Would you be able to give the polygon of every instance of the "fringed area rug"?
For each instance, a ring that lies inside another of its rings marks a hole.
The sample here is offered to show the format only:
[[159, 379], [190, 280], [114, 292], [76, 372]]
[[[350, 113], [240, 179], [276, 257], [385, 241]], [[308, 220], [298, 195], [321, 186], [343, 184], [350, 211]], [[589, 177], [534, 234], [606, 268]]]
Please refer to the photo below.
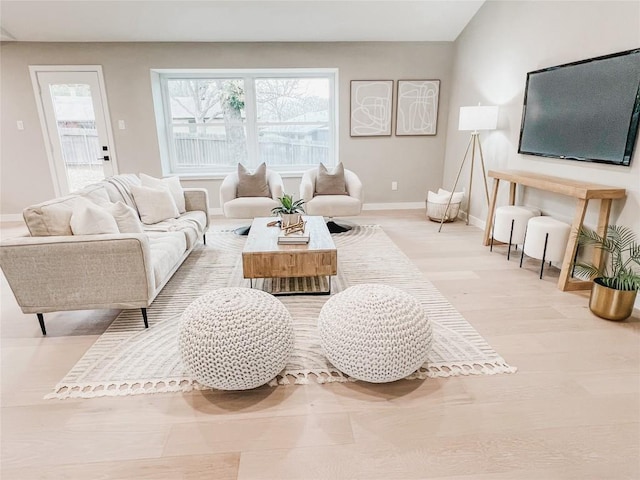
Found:
[[[139, 310], [124, 310], [106, 331], [46, 398], [85, 398], [165, 392], [182, 392], [205, 388], [192, 379], [182, 364], [178, 349], [178, 335], [181, 313], [196, 298], [217, 288], [250, 285], [242, 276], [241, 252], [246, 239], [229, 232], [210, 232], [207, 236], [208, 244], [195, 249], [148, 309], [149, 329], [143, 328]], [[516, 372], [515, 368], [508, 365], [422, 274], [378, 226], [363, 226], [333, 237], [338, 250], [338, 274], [331, 282], [332, 295], [350, 286], [365, 283], [382, 283], [405, 290], [421, 302], [434, 328], [432, 349], [427, 362], [408, 379], [465, 375], [487, 375]], [[296, 338], [294, 352], [285, 369], [270, 384], [304, 384], [312, 381], [320, 383], [353, 381], [330, 364], [323, 354], [315, 322], [328, 295], [279, 296], [293, 317]], [[309, 284], [311, 290], [328, 286]], [[260, 285], [268, 288], [269, 281]]]

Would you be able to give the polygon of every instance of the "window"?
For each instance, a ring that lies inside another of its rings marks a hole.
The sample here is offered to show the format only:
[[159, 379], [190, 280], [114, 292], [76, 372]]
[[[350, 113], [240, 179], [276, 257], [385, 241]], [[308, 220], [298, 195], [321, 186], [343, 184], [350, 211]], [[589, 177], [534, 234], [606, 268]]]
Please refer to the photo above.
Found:
[[337, 162], [337, 136], [335, 78], [335, 70], [304, 70], [213, 71], [193, 71], [155, 70], [154, 94], [163, 162], [165, 173], [205, 175], [225, 174], [234, 170], [239, 162], [253, 168], [263, 162], [279, 172], [300, 172], [321, 162], [331, 166]]

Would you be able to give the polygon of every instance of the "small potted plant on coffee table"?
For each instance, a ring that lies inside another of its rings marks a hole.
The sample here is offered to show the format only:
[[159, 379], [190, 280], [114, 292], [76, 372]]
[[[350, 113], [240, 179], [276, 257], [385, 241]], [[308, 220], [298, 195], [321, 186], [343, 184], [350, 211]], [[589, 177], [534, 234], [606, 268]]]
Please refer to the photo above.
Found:
[[632, 314], [637, 293], [640, 287], [640, 246], [633, 231], [627, 227], [610, 225], [605, 238], [593, 231], [583, 227], [578, 234], [578, 244], [584, 246], [592, 246], [600, 249], [607, 253], [608, 257], [601, 268], [593, 263], [575, 262], [575, 270], [579, 275], [592, 278], [594, 282], [591, 293], [589, 306], [591, 311], [599, 317], [611, 320], [624, 320]]
[[293, 195], [285, 194], [278, 199], [281, 204], [271, 210], [272, 214], [281, 216], [282, 228], [287, 226], [299, 223], [301, 214], [305, 213], [304, 206], [305, 202], [301, 199], [293, 201]]

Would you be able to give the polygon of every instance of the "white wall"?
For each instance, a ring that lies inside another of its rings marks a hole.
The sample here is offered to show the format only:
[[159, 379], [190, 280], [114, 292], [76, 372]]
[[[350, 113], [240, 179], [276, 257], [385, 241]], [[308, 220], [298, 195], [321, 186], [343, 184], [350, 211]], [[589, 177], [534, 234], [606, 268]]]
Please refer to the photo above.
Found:
[[[637, 145], [631, 167], [613, 166], [521, 155], [517, 153], [526, 75], [528, 71], [640, 47], [640, 2], [623, 2], [607, 1], [579, 2], [487, 1], [456, 41], [454, 78], [450, 100], [444, 180], [445, 187], [453, 185], [470, 133], [457, 131], [459, 107], [469, 105], [496, 105], [500, 106], [499, 130], [482, 134], [487, 169], [517, 169], [626, 188], [628, 197], [622, 201], [614, 201], [610, 222], [630, 226], [640, 235], [640, 149]], [[546, 213], [570, 221], [574, 216], [575, 199], [528, 188], [525, 195], [519, 194], [519, 202], [540, 207]], [[472, 216], [484, 222], [487, 210], [479, 176], [474, 178]], [[596, 226], [599, 201], [591, 201], [586, 219], [587, 225]], [[504, 185], [500, 192], [500, 201], [506, 205], [508, 188]], [[463, 184], [467, 184], [468, 164], [463, 174]]]
[[[19, 214], [25, 206], [54, 197], [54, 192], [28, 70], [28, 65], [101, 64], [103, 69], [120, 173], [143, 172], [158, 176], [162, 174], [151, 93], [150, 68], [281, 68], [314, 67], [339, 69], [339, 134], [340, 160], [362, 178], [367, 203], [423, 202], [428, 189], [438, 189], [442, 178], [454, 43], [401, 43], [224, 43], [34, 43], [6, 42], [1, 45], [0, 66], [0, 92], [2, 115], [0, 119], [0, 167], [2, 174], [0, 186], [1, 214]], [[356, 79], [441, 79], [440, 111], [437, 136], [350, 138], [349, 133], [349, 81]], [[212, 207], [218, 206], [219, 180], [184, 181], [185, 186], [202, 186], [208, 188]], [[300, 178], [285, 179], [286, 190], [297, 193]], [[127, 130], [119, 130], [116, 123], [125, 119]], [[23, 120], [25, 129], [17, 131], [16, 120]], [[391, 191], [391, 181], [398, 181], [398, 191]]]

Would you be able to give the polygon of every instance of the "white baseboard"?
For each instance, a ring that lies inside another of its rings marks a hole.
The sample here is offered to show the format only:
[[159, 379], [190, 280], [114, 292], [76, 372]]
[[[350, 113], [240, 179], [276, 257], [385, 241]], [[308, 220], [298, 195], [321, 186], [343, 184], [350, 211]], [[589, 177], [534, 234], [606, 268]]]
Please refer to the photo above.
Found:
[[[376, 210], [391, 210], [414, 209], [422, 209], [426, 208], [425, 203], [423, 202], [398, 202], [394, 203], [368, 203], [363, 204], [363, 210], [369, 211]], [[209, 211], [211, 216], [223, 216], [222, 208], [211, 208], [210, 206]]]
[[391, 210], [414, 209], [422, 209], [426, 208], [425, 203], [423, 202], [397, 202], [393, 203], [367, 203], [363, 204], [363, 210]]
[[23, 218], [22, 214], [2, 214], [4, 215], [0, 215], [0, 222], [18, 222], [23, 220]]
[[486, 225], [486, 221], [478, 218], [474, 216], [469, 216], [469, 224], [470, 224], [484, 230]]

